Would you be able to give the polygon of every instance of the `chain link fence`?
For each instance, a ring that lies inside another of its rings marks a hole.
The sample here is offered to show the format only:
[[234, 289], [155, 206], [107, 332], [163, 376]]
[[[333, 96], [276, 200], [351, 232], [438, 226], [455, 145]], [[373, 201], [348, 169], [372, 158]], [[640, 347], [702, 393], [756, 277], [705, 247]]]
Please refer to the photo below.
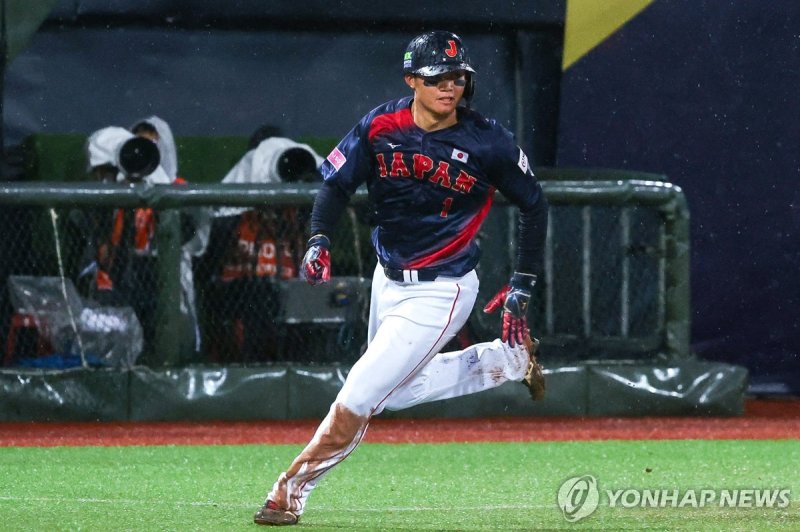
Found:
[[262, 207], [247, 210], [229, 208], [215, 209], [211, 221], [210, 237], [206, 252], [194, 262], [194, 272], [203, 327], [204, 359], [221, 363], [245, 363], [279, 361], [352, 363], [360, 354], [366, 339], [366, 321], [370, 276], [376, 262], [371, 250], [363, 206], [348, 208], [337, 233], [332, 237], [334, 278], [331, 283], [312, 288], [301, 276], [300, 267], [309, 234], [310, 204], [296, 207]]
[[[314, 189], [289, 191], [208, 186], [152, 191], [68, 187], [57, 190], [35, 185], [0, 192], [0, 279], [5, 283], [0, 298], [0, 339], [4, 348], [3, 366], [145, 365], [305, 363], [353, 363], [365, 349], [370, 282], [376, 261], [370, 242], [368, 206], [362, 193], [353, 199], [333, 238], [333, 282], [312, 288], [298, 275], [307, 237]], [[552, 205], [544, 277], [537, 285], [529, 323], [549, 357], [565, 360], [651, 358], [655, 356], [688, 354], [688, 265], [681, 232], [686, 231], [679, 191], [652, 185], [620, 189], [621, 184], [596, 184], [591, 195], [579, 187], [564, 184], [546, 187]], [[479, 269], [482, 289], [471, 320], [449, 347], [456, 348], [498, 336], [499, 317], [482, 314], [483, 304], [507, 281], [514, 261], [516, 210], [499, 202], [478, 234], [484, 254]]]
[[[157, 350], [159, 335], [172, 337], [181, 354], [172, 361], [186, 363], [252, 364], [270, 362], [354, 362], [365, 343], [369, 281], [376, 260], [371, 251], [363, 207], [349, 207], [334, 240], [333, 256], [336, 276], [327, 286], [311, 287], [298, 274], [308, 235], [310, 205], [297, 207], [232, 207], [180, 209], [165, 223], [165, 212], [147, 208], [66, 208], [18, 207], [0, 212], [4, 282], [2, 319], [6, 351], [4, 364], [48, 365], [42, 355], [53, 355], [52, 364], [74, 364], [82, 354], [89, 364], [160, 364], [164, 357]], [[83, 320], [108, 312], [120, 308], [129, 319], [123, 322], [107, 320], [104, 333], [113, 334], [115, 325], [128, 333], [117, 338], [120, 343], [133, 344], [133, 354], [121, 361], [78, 342], [90, 332]], [[169, 222], [176, 222], [180, 246], [177, 276], [165, 268], [163, 246], [159, 246], [158, 231], [170, 231]], [[170, 330], [164, 331], [159, 298], [177, 290], [177, 305], [160, 302], [179, 311], [168, 318]], [[90, 317], [84, 309], [95, 309]]]

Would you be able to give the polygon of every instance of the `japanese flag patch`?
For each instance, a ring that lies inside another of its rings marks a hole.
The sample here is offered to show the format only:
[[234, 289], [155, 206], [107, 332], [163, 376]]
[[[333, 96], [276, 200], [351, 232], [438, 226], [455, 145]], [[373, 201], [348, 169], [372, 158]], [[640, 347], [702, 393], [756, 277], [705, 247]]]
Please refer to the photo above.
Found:
[[466, 163], [469, 157], [469, 154], [456, 148], [454, 148], [451, 157], [451, 159], [459, 161], [459, 162]]
[[518, 164], [519, 168], [524, 172], [522, 173], [528, 173], [529, 169], [529, 164], [528, 159], [526, 155], [520, 147], [519, 152], [519, 157]]
[[327, 159], [338, 172], [345, 163], [347, 159], [341, 151], [337, 148], [333, 149], [327, 157]]

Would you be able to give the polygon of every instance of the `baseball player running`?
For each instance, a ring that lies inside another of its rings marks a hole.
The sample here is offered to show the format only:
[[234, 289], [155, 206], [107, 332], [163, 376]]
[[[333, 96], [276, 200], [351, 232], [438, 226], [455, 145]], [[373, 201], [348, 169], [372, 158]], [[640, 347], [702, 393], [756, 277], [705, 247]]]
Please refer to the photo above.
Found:
[[[541, 271], [548, 205], [526, 157], [505, 128], [468, 108], [475, 89], [475, 74], [459, 36], [445, 31], [433, 31], [418, 36], [409, 43], [403, 61], [404, 79], [413, 95], [388, 102], [371, 111], [344, 137], [322, 165], [324, 183], [314, 202], [311, 225], [312, 234], [302, 266], [309, 284], [325, 283], [331, 278], [330, 236], [347, 202], [359, 185], [367, 183], [373, 219], [372, 241], [379, 260], [373, 276], [367, 350], [353, 366], [339, 394], [308, 445], [275, 482], [265, 502], [253, 518], [257, 524], [294, 525], [303, 513], [309, 494], [328, 471], [347, 457], [364, 437], [370, 418], [385, 409], [398, 410], [425, 402], [461, 396], [493, 388], [505, 382], [524, 380], [537, 400], [544, 392], [541, 370], [534, 357], [536, 343], [529, 335], [525, 316], [537, 273]], [[495, 189], [519, 207], [519, 231], [516, 273], [483, 310], [489, 312], [502, 307], [502, 337], [492, 342], [476, 344], [460, 352], [438, 353], [469, 319], [479, 288], [475, 269], [480, 254], [475, 237], [492, 204]]]

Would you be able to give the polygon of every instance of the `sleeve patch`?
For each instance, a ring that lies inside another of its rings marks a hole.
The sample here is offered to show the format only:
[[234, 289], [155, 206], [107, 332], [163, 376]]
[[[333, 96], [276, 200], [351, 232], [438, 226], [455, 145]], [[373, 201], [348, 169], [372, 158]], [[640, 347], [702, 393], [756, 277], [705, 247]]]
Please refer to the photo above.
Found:
[[526, 155], [520, 147], [519, 152], [519, 156], [518, 165], [520, 169], [521, 169], [523, 173], [528, 173], [529, 167], [528, 159]]
[[336, 146], [327, 157], [327, 159], [337, 171], [345, 164], [347, 160], [343, 153]]

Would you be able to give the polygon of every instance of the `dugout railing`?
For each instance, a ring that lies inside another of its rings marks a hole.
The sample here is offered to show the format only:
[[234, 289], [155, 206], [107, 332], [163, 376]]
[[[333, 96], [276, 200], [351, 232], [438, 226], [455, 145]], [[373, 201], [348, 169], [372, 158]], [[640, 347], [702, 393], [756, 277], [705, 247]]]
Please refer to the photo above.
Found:
[[[126, 186], [80, 183], [6, 183], [0, 186], [0, 226], [4, 227], [0, 252], [4, 287], [2, 341], [5, 362], [13, 365], [17, 347], [22, 355], [38, 356], [30, 344], [25, 354], [12, 320], [15, 314], [8, 278], [29, 277], [67, 278], [83, 297], [88, 297], [80, 270], [90, 261], [84, 248], [90, 229], [75, 220], [90, 212], [110, 218], [116, 209], [150, 208], [158, 214], [153, 237], [154, 256], [150, 276], [156, 278], [155, 293], [144, 295], [150, 305], [135, 310], [150, 314], [152, 324], [140, 363], [152, 366], [177, 366], [196, 363], [258, 363], [263, 362], [352, 363], [364, 348], [366, 302], [374, 262], [369, 241], [367, 195], [362, 189], [353, 198], [334, 242], [334, 275], [342, 281], [320, 290], [307, 290], [300, 281], [273, 276], [259, 299], [271, 301], [276, 308], [249, 308], [250, 317], [275, 322], [258, 340], [271, 346], [270, 353], [232, 356], [228, 351], [238, 349], [229, 339], [241, 333], [241, 323], [231, 323], [222, 313], [242, 314], [235, 301], [222, 304], [220, 298], [255, 297], [256, 285], [214, 295], [203, 260], [219, 242], [211, 242], [201, 254], [192, 255], [193, 271], [187, 274], [181, 230], [183, 212], [204, 211], [206, 224], [215, 222], [213, 212], [292, 208], [307, 214], [318, 185], [244, 186], [240, 185]], [[663, 360], [689, 357], [689, 268], [688, 209], [683, 192], [660, 175], [540, 169], [539, 175], [551, 208], [545, 258], [545, 274], [538, 284], [530, 319], [546, 353], [553, 359], [568, 362], [591, 360]], [[484, 255], [479, 269], [481, 292], [476, 309], [459, 342], [491, 339], [499, 328], [498, 317], [484, 315], [479, 309], [509, 276], [514, 258], [516, 212], [499, 196], [479, 236]], [[181, 276], [194, 276], [196, 322], [187, 327]], [[294, 262], [301, 256], [305, 233], [295, 235]], [[300, 215], [293, 232], [306, 230], [307, 216]], [[85, 356], [78, 341], [67, 344], [74, 354]], [[9, 345], [9, 334], [16, 334], [14, 347]], [[615, 176], [625, 179], [595, 179]]]

